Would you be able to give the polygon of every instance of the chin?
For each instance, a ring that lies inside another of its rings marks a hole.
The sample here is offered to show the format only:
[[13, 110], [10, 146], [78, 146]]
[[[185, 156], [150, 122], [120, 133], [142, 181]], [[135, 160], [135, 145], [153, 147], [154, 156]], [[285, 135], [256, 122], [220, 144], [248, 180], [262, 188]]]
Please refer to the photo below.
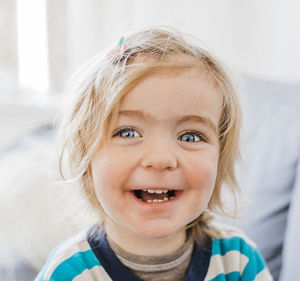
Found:
[[165, 222], [159, 225], [158, 223], [148, 224], [147, 226], [140, 228], [135, 231], [138, 235], [148, 239], [158, 239], [170, 237], [181, 231], [186, 228], [184, 226], [180, 228], [172, 226], [168, 226]]

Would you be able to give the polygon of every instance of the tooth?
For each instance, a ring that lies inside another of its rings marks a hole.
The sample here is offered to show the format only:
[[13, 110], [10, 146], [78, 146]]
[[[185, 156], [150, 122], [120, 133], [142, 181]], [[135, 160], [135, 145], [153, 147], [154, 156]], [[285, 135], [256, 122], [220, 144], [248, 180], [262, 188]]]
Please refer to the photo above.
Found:
[[164, 193], [163, 192], [163, 190], [156, 190], [155, 193], [160, 194]]
[[176, 196], [172, 196], [171, 198], [170, 196], [170, 200], [174, 199], [175, 197]]
[[155, 203], [159, 201], [156, 199], [155, 199], [151, 202], [155, 202]]
[[149, 199], [150, 200], [145, 201], [148, 203], [152, 203], [153, 201]]
[[164, 201], [168, 201], [169, 199], [165, 197], [164, 200]]
[[163, 202], [165, 200], [159, 199], [157, 199], [157, 202]]
[[155, 193], [158, 194], [166, 193], [170, 190], [159, 190], [145, 189], [141, 189], [145, 192], [147, 192], [151, 194]]

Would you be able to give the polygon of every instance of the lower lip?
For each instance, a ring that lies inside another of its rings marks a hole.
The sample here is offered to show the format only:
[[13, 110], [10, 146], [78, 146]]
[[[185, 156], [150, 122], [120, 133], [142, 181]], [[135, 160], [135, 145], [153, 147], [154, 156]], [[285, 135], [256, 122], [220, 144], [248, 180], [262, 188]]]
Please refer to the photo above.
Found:
[[182, 194], [182, 191], [177, 191], [176, 197], [172, 199], [167, 201], [160, 202], [156, 202], [148, 203], [143, 201], [135, 196], [134, 192], [130, 191], [129, 190], [129, 195], [132, 200], [133, 198], [133, 202], [141, 208], [143, 208], [146, 210], [154, 210], [161, 211], [169, 209], [175, 206], [180, 198]]

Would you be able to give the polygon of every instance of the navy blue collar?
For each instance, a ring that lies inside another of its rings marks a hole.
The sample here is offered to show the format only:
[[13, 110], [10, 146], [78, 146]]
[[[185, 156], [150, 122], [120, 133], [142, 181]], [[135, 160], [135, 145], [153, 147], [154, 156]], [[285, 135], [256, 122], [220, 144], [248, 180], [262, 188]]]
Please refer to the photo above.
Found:
[[[101, 264], [104, 268], [107, 273], [113, 281], [143, 281], [133, 273], [125, 266], [121, 262], [110, 247], [106, 238], [104, 229], [99, 227], [95, 225], [96, 226], [91, 227], [88, 233], [87, 239], [90, 246], [96, 256]], [[197, 243], [195, 245], [192, 256], [191, 263], [184, 281], [199, 281], [204, 280], [207, 273], [210, 260], [211, 252], [211, 242], [209, 242], [204, 251]]]

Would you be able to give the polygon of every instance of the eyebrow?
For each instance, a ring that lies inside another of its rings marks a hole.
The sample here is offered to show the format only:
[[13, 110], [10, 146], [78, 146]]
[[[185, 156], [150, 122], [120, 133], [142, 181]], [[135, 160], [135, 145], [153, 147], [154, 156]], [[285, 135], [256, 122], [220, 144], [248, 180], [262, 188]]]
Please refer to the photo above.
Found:
[[[183, 116], [182, 116], [177, 120], [176, 125], [187, 122], [196, 122], [201, 123], [209, 127], [215, 134], [217, 133], [217, 129], [215, 124], [210, 118], [206, 116], [192, 115], [185, 115]], [[154, 116], [150, 114], [143, 111], [137, 110], [124, 110], [119, 112], [119, 115], [122, 115], [131, 117], [135, 117], [139, 118], [143, 120], [148, 119], [156, 121], [158, 121]]]

